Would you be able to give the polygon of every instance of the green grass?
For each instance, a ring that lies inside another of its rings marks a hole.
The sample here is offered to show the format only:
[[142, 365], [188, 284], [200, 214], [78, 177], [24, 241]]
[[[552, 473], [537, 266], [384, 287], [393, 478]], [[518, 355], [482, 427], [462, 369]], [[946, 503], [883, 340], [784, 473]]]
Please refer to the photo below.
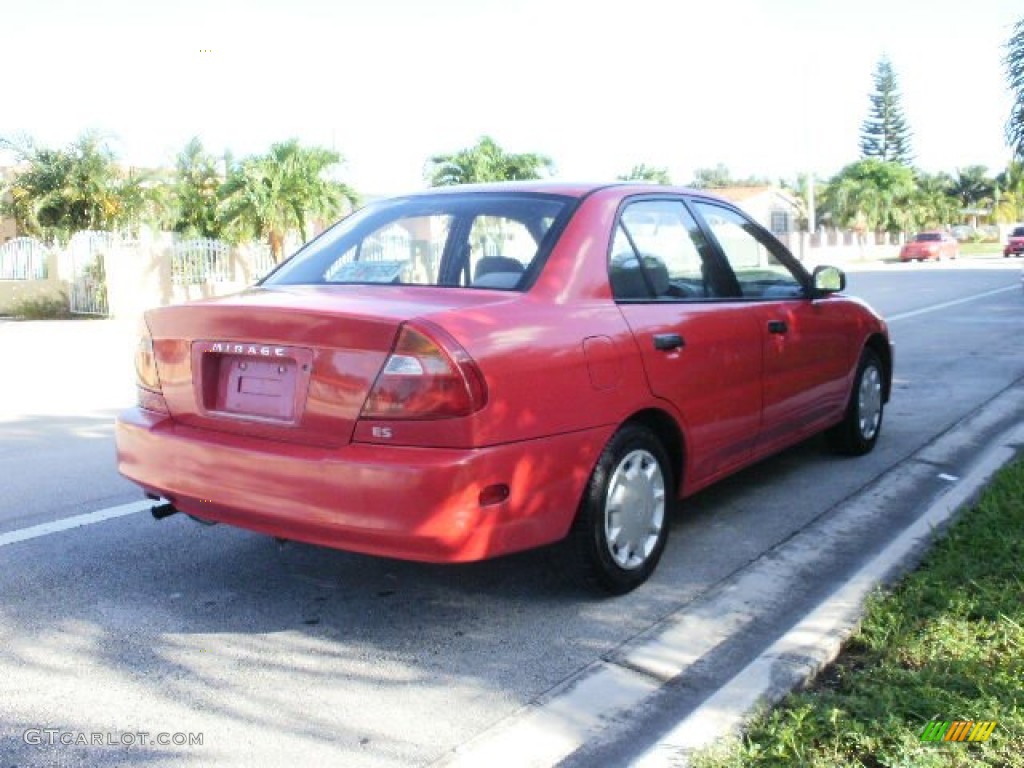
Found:
[[[849, 640], [840, 656], [806, 691], [792, 694], [777, 708], [758, 716], [742, 736], [694, 758], [698, 768], [753, 766], [863, 767], [888, 766], [979, 766], [1024, 768], [1024, 460], [1019, 460], [1002, 471], [980, 499], [931, 550], [919, 568], [899, 583], [889, 595], [878, 595], [870, 601], [860, 630]], [[932, 720], [995, 720], [999, 723], [986, 743], [922, 743], [919, 737], [927, 721]]]
[[962, 256], [985, 255], [1002, 255], [1004, 244], [996, 242], [964, 242], [960, 244], [960, 253]]

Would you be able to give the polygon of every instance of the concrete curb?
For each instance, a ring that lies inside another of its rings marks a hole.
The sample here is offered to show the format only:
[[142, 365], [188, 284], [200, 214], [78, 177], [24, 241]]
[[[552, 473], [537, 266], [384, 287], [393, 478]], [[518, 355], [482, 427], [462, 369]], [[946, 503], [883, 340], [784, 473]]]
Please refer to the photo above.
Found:
[[1024, 425], [1011, 430], [946, 494], [933, 503], [916, 521], [840, 588], [827, 598], [633, 763], [634, 768], [680, 767], [688, 764], [689, 755], [736, 731], [761, 707], [776, 703], [795, 688], [802, 686], [836, 658], [843, 644], [856, 628], [862, 615], [865, 601], [876, 588], [891, 581], [908, 570], [931, 543], [937, 531], [941, 530], [980, 493], [998, 470], [1013, 459], [1024, 440]]

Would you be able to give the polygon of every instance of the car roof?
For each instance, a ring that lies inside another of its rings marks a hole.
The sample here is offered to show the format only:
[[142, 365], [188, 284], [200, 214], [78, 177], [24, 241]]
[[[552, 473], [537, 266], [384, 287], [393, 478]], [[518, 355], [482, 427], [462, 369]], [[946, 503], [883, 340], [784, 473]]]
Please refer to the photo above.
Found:
[[716, 197], [701, 190], [696, 190], [684, 187], [669, 186], [638, 182], [577, 182], [547, 179], [456, 185], [430, 188], [412, 193], [410, 196], [441, 194], [511, 192], [538, 193], [582, 197], [602, 189], [614, 189], [626, 194], [655, 194], [661, 192], [695, 194]]

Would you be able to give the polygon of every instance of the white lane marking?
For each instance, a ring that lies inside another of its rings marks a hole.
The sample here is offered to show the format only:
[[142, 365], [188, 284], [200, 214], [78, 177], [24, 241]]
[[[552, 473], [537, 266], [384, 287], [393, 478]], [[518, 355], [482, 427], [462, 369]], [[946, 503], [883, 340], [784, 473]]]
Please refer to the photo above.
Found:
[[938, 475], [939, 479], [949, 482], [955, 482], [959, 480], [959, 477], [946, 473], [941, 473]]
[[0, 548], [9, 545], [77, 528], [136, 513], [150, 508], [155, 502], [143, 500], [125, 504], [29, 527], [0, 534]]
[[1021, 291], [1020, 285], [1013, 285], [954, 300], [949, 301], [925, 307], [920, 309], [897, 314], [886, 317], [887, 322], [894, 322], [918, 316], [936, 311], [970, 302], [979, 299], [1012, 291]]

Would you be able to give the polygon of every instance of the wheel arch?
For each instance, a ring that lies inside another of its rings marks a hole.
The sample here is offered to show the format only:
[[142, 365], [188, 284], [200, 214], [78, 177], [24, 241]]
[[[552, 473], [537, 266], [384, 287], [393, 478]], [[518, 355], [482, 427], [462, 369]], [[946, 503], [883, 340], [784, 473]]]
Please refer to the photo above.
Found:
[[668, 456], [672, 473], [671, 483], [677, 498], [681, 495], [686, 453], [684, 436], [678, 423], [668, 412], [655, 408], [648, 408], [632, 414], [624, 423], [637, 423], [645, 426], [652, 431], [663, 447]]
[[878, 355], [883, 367], [883, 398], [884, 402], [888, 402], [890, 398], [894, 364], [891, 345], [885, 337], [879, 333], [875, 333], [868, 338], [865, 343], [865, 347], [870, 349]]

